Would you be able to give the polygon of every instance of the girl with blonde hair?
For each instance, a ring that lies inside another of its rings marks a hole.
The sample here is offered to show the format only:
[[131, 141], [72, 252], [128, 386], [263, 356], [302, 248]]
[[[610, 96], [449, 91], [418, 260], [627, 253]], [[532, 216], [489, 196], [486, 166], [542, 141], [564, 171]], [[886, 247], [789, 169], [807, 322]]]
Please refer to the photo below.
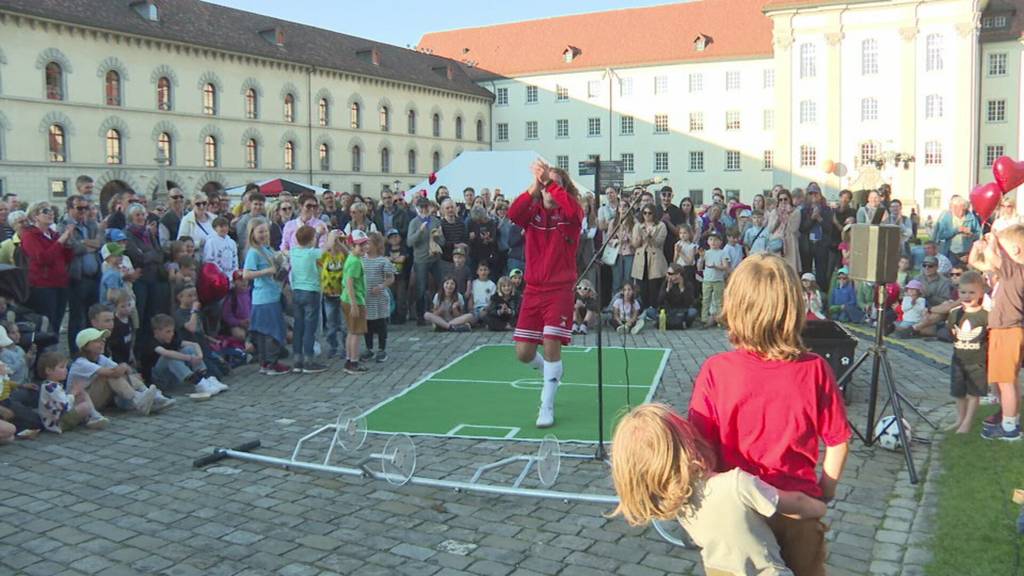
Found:
[[644, 404], [633, 409], [619, 421], [614, 435], [611, 462], [613, 483], [620, 500], [612, 515], [622, 514], [630, 525], [643, 525], [653, 520], [677, 520], [700, 548], [705, 571], [709, 576], [742, 575], [792, 575], [782, 558], [779, 546], [766, 520], [779, 513], [798, 518], [819, 518], [826, 513], [825, 503], [799, 492], [777, 490], [755, 476], [737, 468], [721, 473], [716, 472], [717, 459], [712, 448], [690, 423], [663, 404]]
[[[800, 338], [807, 317], [801, 285], [792, 266], [776, 255], [761, 253], [746, 257], [731, 276], [725, 291], [722, 321], [727, 327], [733, 350], [708, 357], [697, 376], [689, 408], [689, 420], [716, 451], [719, 472], [738, 468], [756, 476], [778, 489], [801, 492], [815, 499], [832, 500], [848, 453], [847, 441], [851, 435], [844, 404], [831, 368], [821, 356], [807, 352]], [[787, 565], [796, 576], [825, 575], [825, 525], [817, 518], [796, 519], [777, 515], [768, 519]], [[825, 445], [821, 477], [816, 474], [821, 442]]]

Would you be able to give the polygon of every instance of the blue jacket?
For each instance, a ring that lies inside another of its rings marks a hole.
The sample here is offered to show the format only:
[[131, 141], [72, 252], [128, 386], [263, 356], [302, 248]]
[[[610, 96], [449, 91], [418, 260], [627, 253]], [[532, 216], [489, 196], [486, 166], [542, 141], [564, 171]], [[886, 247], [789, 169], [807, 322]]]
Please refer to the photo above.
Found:
[[829, 298], [829, 306], [845, 306], [851, 304], [856, 306], [856, 294], [853, 282], [848, 282], [845, 286], [836, 285], [831, 292]]
[[970, 212], [965, 213], [963, 225], [970, 230], [970, 234], [962, 234], [953, 224], [953, 217], [950, 211], [946, 211], [939, 218], [935, 225], [933, 232], [933, 239], [942, 253], [948, 256], [952, 254], [951, 248], [959, 243], [957, 254], [965, 254], [969, 252], [975, 240], [980, 237], [981, 227], [974, 213]]

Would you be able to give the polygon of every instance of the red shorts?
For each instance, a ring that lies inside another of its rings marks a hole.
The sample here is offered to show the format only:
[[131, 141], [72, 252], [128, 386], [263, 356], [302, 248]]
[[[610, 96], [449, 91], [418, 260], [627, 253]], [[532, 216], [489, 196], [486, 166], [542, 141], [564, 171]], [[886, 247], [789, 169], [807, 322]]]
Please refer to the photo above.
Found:
[[571, 285], [560, 289], [531, 291], [528, 287], [524, 295], [513, 337], [513, 341], [542, 344], [544, 339], [557, 339], [564, 345], [571, 344], [575, 294]]

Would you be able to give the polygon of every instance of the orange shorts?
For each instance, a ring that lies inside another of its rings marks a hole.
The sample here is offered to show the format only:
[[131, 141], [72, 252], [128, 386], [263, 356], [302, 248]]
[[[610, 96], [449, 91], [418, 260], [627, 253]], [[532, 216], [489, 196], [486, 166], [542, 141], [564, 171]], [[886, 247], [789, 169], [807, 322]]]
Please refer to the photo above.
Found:
[[1010, 328], [989, 328], [988, 343], [988, 366], [987, 370], [988, 382], [993, 383], [1016, 383], [1021, 362], [1024, 357], [1024, 327], [1014, 327]]
[[[346, 321], [348, 334], [357, 335], [362, 335], [367, 333], [367, 319], [365, 306], [353, 305], [348, 303], [342, 302], [343, 311]], [[361, 308], [359, 317], [355, 318], [352, 312], [355, 307]]]

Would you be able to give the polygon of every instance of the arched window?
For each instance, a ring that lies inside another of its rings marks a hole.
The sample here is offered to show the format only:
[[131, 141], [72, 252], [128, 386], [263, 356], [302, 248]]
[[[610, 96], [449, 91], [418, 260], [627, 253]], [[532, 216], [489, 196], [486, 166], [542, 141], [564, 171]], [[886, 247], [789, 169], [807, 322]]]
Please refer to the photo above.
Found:
[[409, 174], [415, 174], [417, 171], [417, 156], [416, 151], [412, 149], [408, 151], [408, 170]]
[[434, 151], [432, 157], [432, 171], [437, 172], [441, 167], [441, 156], [439, 151]]
[[55, 62], [51, 62], [46, 65], [45, 71], [46, 93], [47, 99], [54, 100], [64, 100], [63, 81], [63, 71], [60, 65]]
[[250, 88], [245, 91], [245, 114], [247, 119], [254, 119], [258, 118], [258, 103], [256, 90], [254, 88]]
[[432, 133], [434, 137], [441, 137], [441, 124], [440, 115], [435, 113], [432, 118]]
[[120, 76], [116, 70], [110, 70], [106, 73], [105, 82], [105, 97], [106, 105], [111, 106], [121, 106], [122, 101], [121, 96], [121, 83]]
[[211, 135], [207, 135], [204, 139], [204, 165], [207, 167], [216, 167], [218, 163], [218, 157], [217, 142], [215, 137]]
[[390, 173], [390, 150], [386, 147], [381, 149], [380, 155], [381, 167], [381, 173]]
[[326, 98], [320, 98], [318, 105], [318, 120], [319, 126], [323, 127], [327, 127], [330, 121], [329, 112], [330, 114], [329, 104]]
[[121, 135], [117, 129], [109, 129], [106, 133], [106, 164], [122, 164], [122, 156]]
[[295, 170], [295, 144], [291, 141], [286, 141], [284, 148], [284, 168], [287, 170]]
[[319, 146], [319, 151], [320, 171], [330, 171], [330, 151], [328, 143], [321, 143]]
[[416, 125], [417, 115], [415, 110], [408, 110], [408, 134], [412, 135], [416, 134]]
[[207, 115], [217, 115], [217, 110], [216, 102], [217, 94], [217, 88], [211, 83], [206, 83], [203, 88], [203, 113]]
[[351, 128], [356, 129], [361, 128], [361, 110], [359, 102], [353, 102], [351, 106], [350, 115], [350, 120]]
[[258, 142], [254, 139], [249, 139], [246, 144], [246, 167], [250, 169], [256, 169], [259, 167], [258, 152]]
[[484, 125], [482, 120], [478, 119], [476, 122], [476, 139], [479, 143], [484, 141]]
[[54, 124], [49, 127], [49, 162], [62, 163], [66, 161], [66, 148], [65, 129], [59, 124]]
[[172, 147], [172, 137], [166, 132], [162, 132], [159, 136], [157, 145], [158, 157], [162, 156], [166, 165], [173, 165], [174, 161]]
[[455, 120], [455, 135], [456, 139], [463, 139], [463, 121], [461, 116], [457, 116]]
[[287, 93], [284, 98], [284, 121], [290, 123], [295, 122], [295, 105], [294, 97], [291, 93]]
[[357, 145], [352, 147], [351, 154], [351, 170], [354, 172], [361, 172], [361, 148]]
[[158, 110], [167, 111], [172, 109], [172, 97], [170, 80], [166, 77], [162, 77], [158, 80], [157, 87], [157, 104]]
[[381, 106], [380, 111], [380, 127], [381, 131], [390, 131], [390, 112], [388, 106]]

